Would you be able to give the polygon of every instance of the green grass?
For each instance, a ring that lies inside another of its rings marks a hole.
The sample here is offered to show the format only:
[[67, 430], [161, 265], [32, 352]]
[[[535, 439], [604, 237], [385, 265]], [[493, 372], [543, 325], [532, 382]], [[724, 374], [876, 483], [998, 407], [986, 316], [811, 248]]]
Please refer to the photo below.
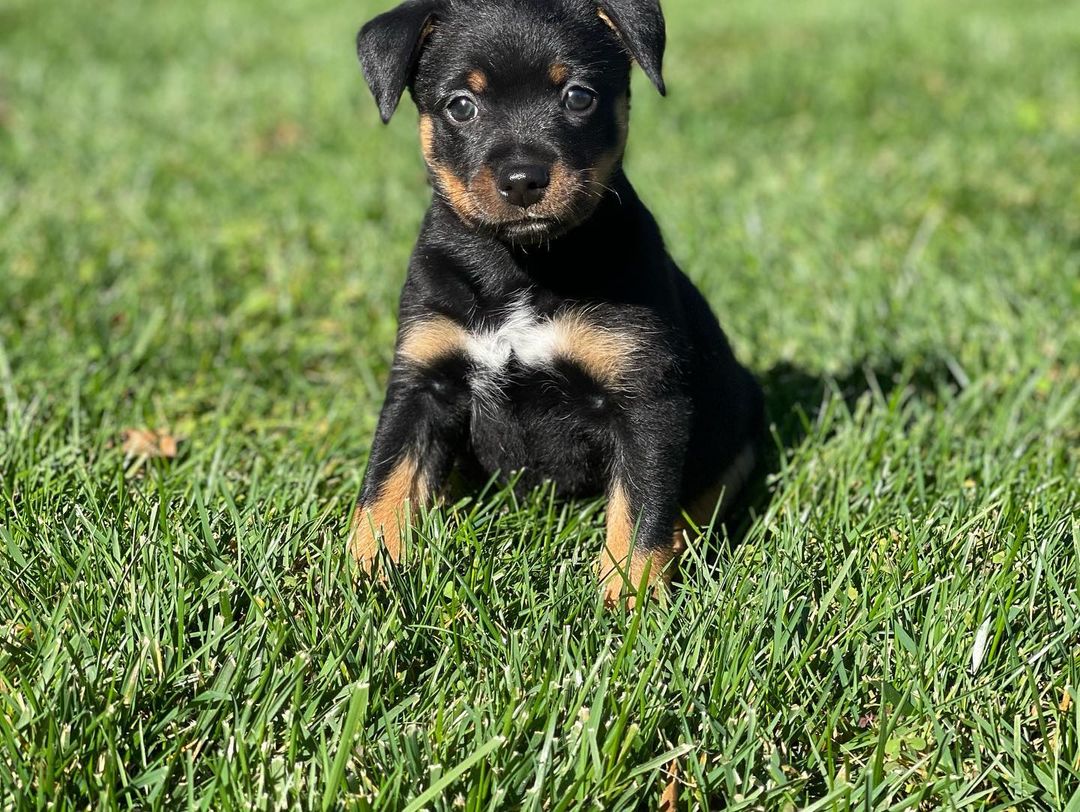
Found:
[[[1080, 11], [1078, 2], [669, 0], [668, 100], [637, 79], [628, 171], [663, 226], [674, 255], [710, 298], [741, 355], [766, 385], [776, 454], [737, 544], [698, 547], [683, 563], [681, 589], [629, 616], [601, 610], [591, 564], [602, 543], [602, 507], [492, 491], [425, 516], [415, 529], [414, 560], [385, 586], [354, 585], [342, 544], [385, 384], [403, 270], [428, 196], [409, 105], [383, 129], [354, 62], [352, 34], [381, 4], [316, 0], [69, 3], [6, 0], [0, 16], [0, 808], [196, 807], [633, 809], [658, 801], [666, 762], [681, 754], [682, 808], [1009, 807], [1080, 809]], [[125, 460], [121, 434], [129, 426], [167, 430], [182, 439], [176, 459]]]

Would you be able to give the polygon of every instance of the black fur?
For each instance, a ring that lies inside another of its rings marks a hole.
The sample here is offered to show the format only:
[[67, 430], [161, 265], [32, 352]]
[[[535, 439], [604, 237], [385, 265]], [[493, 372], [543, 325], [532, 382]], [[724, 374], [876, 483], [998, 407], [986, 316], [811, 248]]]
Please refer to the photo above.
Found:
[[377, 17], [362, 28], [357, 37], [357, 51], [365, 77], [376, 100], [383, 122], [388, 122], [394, 112], [414, 68], [421, 48], [423, 31], [441, 4], [435, 0], [408, 0], [395, 8]]
[[666, 41], [666, 26], [658, 0], [601, 0], [599, 4], [602, 11], [617, 29], [630, 54], [637, 62], [661, 95], [667, 94], [662, 74], [662, 62]]
[[[377, 501], [389, 472], [407, 453], [419, 460], [424, 481], [438, 489], [454, 468], [482, 477], [520, 472], [520, 489], [551, 479], [561, 495], [584, 496], [604, 493], [620, 482], [637, 524], [637, 544], [647, 550], [669, 546], [677, 511], [715, 485], [743, 449], [757, 440], [762, 430], [762, 398], [755, 380], [736, 360], [707, 302], [667, 255], [658, 227], [621, 170], [631, 55], [663, 93], [664, 20], [656, 0], [411, 0], [365, 24], [358, 38], [359, 59], [385, 121], [408, 86], [422, 118], [435, 193], [412, 257], [401, 298], [398, 349], [359, 502], [361, 510]], [[512, 306], [533, 313], [538, 323], [572, 311], [625, 344], [628, 354], [619, 383], [604, 380], [571, 355], [538, 366], [513, 354], [494, 380], [481, 381], [477, 358], [461, 348], [418, 365], [401, 354], [407, 330], [445, 316], [469, 335], [499, 330]], [[505, 205], [493, 185], [520, 163], [552, 169], [547, 203], [528, 210]], [[564, 107], [564, 94], [571, 85], [595, 92], [595, 108], [580, 116]], [[446, 106], [462, 95], [478, 108], [476, 119], [458, 124]], [[556, 188], [557, 175], [571, 180]]]

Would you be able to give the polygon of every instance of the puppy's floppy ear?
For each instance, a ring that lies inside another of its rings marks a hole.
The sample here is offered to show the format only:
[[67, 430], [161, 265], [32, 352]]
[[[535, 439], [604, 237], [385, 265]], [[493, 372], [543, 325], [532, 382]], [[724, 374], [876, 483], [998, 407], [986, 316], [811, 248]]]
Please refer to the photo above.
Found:
[[407, 0], [395, 8], [376, 17], [362, 27], [357, 36], [357, 51], [363, 73], [378, 106], [383, 123], [388, 122], [396, 108], [403, 92], [409, 82], [425, 38], [429, 31], [436, 12], [441, 4], [440, 0]]
[[601, 18], [613, 28], [627, 49], [662, 95], [667, 94], [662, 74], [662, 63], [666, 39], [665, 20], [658, 0], [599, 0], [599, 11]]

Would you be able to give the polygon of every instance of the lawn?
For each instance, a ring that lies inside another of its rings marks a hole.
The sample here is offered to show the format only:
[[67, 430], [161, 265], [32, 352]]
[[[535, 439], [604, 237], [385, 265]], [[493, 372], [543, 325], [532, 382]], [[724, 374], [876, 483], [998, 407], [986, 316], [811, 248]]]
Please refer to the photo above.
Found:
[[496, 488], [424, 515], [414, 528], [413, 561], [383, 585], [354, 582], [343, 543], [386, 381], [403, 272], [428, 196], [410, 104], [383, 128], [353, 57], [354, 30], [385, 3], [314, 0], [68, 3], [4, 0], [0, 15], [0, 808], [135, 808], [634, 809], [656, 804], [677, 763], [681, 808], [1080, 808], [1080, 2], [668, 0], [667, 100], [636, 76], [628, 169], [678, 260], [711, 300], [739, 353], [765, 385], [772, 428], [770, 470], [724, 542], [699, 544], [683, 562], [678, 590], [629, 614], [603, 610], [591, 565], [603, 541], [603, 504], [557, 502], [544, 490], [522, 500]]

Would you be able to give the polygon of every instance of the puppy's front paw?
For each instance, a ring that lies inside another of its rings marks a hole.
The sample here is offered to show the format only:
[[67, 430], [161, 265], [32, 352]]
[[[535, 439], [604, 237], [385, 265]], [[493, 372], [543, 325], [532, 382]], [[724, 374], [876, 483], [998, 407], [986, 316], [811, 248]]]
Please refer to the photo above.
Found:
[[350, 554], [362, 572], [370, 575], [375, 569], [380, 546], [385, 545], [392, 561], [397, 562], [400, 556], [399, 532], [396, 520], [391, 522], [389, 528], [384, 524], [377, 524], [377, 519], [370, 510], [358, 505], [354, 513], [347, 545]]
[[671, 564], [674, 554], [672, 550], [634, 551], [628, 559], [616, 560], [608, 550], [604, 550], [598, 562], [598, 573], [605, 605], [609, 608], [617, 607], [621, 599], [626, 596], [627, 608], [631, 610], [636, 606], [637, 597], [643, 582], [647, 582], [646, 593], [658, 598], [666, 593], [671, 577]]

